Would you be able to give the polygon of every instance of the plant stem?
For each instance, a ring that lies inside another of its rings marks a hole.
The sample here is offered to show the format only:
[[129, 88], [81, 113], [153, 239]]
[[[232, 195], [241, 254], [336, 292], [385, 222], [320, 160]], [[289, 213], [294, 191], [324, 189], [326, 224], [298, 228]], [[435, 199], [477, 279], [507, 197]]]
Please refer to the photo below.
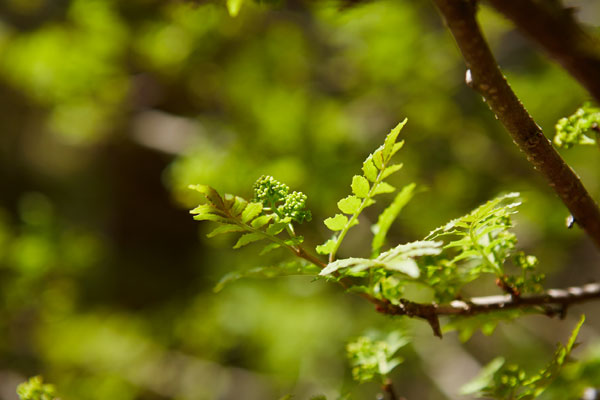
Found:
[[470, 316], [497, 311], [516, 309], [523, 309], [543, 314], [550, 317], [558, 315], [564, 317], [568, 308], [572, 305], [588, 301], [600, 299], [600, 284], [595, 283], [576, 287], [572, 287], [565, 289], [550, 289], [541, 294], [523, 295], [516, 298], [510, 294], [472, 298], [468, 300], [455, 300], [447, 304], [440, 305], [433, 303], [417, 303], [402, 299], [399, 305], [395, 305], [388, 302], [381, 301], [377, 307], [379, 312], [390, 315], [404, 315], [428, 319], [433, 315], [440, 316]]
[[586, 232], [600, 249], [600, 210], [575, 173], [562, 159], [512, 90], [501, 72], [475, 18], [476, 10], [476, 2], [472, 0], [432, 0], [443, 16], [461, 51], [467, 67], [467, 84], [482, 95], [491, 109], [510, 134], [516, 144], [525, 154], [528, 160], [545, 178], [570, 211], [577, 222]]
[[376, 188], [381, 182], [383, 179], [383, 173], [389, 162], [384, 160], [375, 180], [371, 186], [367, 196], [363, 199], [359, 208], [351, 217], [341, 231], [339, 235], [336, 240], [335, 246], [329, 256], [329, 263], [335, 262], [335, 256], [345, 236], [349, 230], [354, 224], [361, 212], [366, 208], [368, 203], [374, 195], [374, 192]]
[[394, 389], [392, 382], [390, 378], [385, 378], [385, 380], [382, 386], [382, 390], [386, 393], [388, 394], [389, 400], [403, 400], [403, 398], [398, 397]]

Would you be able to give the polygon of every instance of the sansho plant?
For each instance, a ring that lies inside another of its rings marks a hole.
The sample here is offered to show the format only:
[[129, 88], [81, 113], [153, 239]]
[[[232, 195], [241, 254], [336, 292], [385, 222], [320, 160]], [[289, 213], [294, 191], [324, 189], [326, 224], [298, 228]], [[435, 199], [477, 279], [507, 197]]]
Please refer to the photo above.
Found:
[[[511, 232], [512, 218], [521, 203], [519, 193], [503, 194], [434, 230], [422, 239], [384, 249], [386, 235], [395, 219], [415, 194], [415, 183], [409, 183], [399, 190], [385, 180], [403, 166], [392, 160], [405, 144], [397, 138], [405, 124], [405, 119], [387, 135], [383, 144], [364, 160], [361, 173], [351, 179], [351, 194], [337, 202], [339, 212], [323, 222], [332, 233], [331, 237], [315, 249], [325, 260], [302, 247], [304, 238], [296, 234], [294, 225], [311, 221], [311, 214], [307, 207], [307, 196], [268, 176], [262, 176], [255, 182], [253, 200], [229, 194], [221, 195], [214, 188], [204, 185], [193, 185], [189, 187], [202, 195], [203, 202], [191, 211], [195, 220], [217, 222], [217, 227], [209, 233], [209, 237], [227, 233], [239, 233], [235, 249], [260, 241], [264, 244], [260, 254], [282, 247], [291, 253], [291, 259], [279, 265], [228, 273], [217, 286], [217, 291], [231, 281], [245, 277], [268, 277], [303, 274], [334, 283], [372, 303], [379, 312], [390, 315], [403, 315], [424, 320], [431, 326], [433, 334], [441, 338], [443, 331], [458, 329], [461, 340], [467, 340], [478, 328], [489, 335], [500, 320], [511, 320], [528, 313], [541, 313], [549, 316], [563, 315], [570, 304], [598, 296], [599, 288], [594, 285], [583, 287], [580, 294], [545, 292], [543, 286], [544, 275], [537, 271], [537, 258], [517, 250], [517, 237]], [[497, 358], [485, 368], [479, 378], [464, 387], [464, 392], [501, 399], [532, 399], [538, 397], [557, 376], [573, 347], [583, 320], [583, 316], [565, 345], [560, 345], [548, 365], [535, 374], [529, 374], [519, 367]], [[360, 382], [378, 381], [391, 399], [398, 399], [388, 373], [403, 361], [397, 354], [399, 349], [411, 342], [408, 334], [394, 331], [379, 337], [371, 335], [358, 338], [346, 346], [354, 379]], [[382, 195], [396, 193], [394, 198], [372, 227], [373, 236], [370, 257], [336, 258], [338, 250], [350, 230], [359, 223], [359, 215]], [[506, 295], [466, 299], [461, 290], [466, 284], [491, 275]], [[432, 303], [417, 303], [404, 293], [406, 286], [416, 284], [430, 289], [434, 297]], [[450, 316], [449, 323], [441, 327], [439, 316]]]

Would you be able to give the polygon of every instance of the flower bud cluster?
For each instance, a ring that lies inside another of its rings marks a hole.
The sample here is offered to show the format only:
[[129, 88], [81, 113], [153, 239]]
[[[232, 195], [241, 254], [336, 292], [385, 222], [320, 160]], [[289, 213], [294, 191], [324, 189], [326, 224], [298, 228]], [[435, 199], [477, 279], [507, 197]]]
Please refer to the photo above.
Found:
[[311, 213], [306, 208], [306, 204], [307, 196], [300, 192], [291, 192], [288, 186], [278, 181], [271, 176], [261, 176], [254, 185], [254, 201], [262, 203], [264, 207], [272, 208], [275, 213], [281, 218], [289, 217], [294, 221], [300, 223], [311, 220]]
[[304, 221], [310, 221], [312, 217], [310, 211], [306, 209], [306, 204], [307, 196], [303, 193], [295, 191], [287, 196], [286, 196], [284, 204], [278, 207], [278, 211], [284, 216], [289, 217], [296, 222], [301, 223]]
[[289, 193], [289, 187], [286, 185], [276, 180], [271, 176], [262, 175], [254, 184], [254, 201], [261, 202], [263, 205], [268, 207], [278, 202], [283, 201]]

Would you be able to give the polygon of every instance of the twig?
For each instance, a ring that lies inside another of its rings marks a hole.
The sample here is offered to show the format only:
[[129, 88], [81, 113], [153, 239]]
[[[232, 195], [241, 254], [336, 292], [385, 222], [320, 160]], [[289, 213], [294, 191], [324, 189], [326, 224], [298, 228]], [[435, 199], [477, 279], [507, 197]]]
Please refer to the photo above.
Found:
[[572, 8], [563, 8], [559, 2], [523, 0], [487, 0], [495, 9], [514, 23], [517, 28], [527, 36], [536, 42], [554, 59], [589, 91], [596, 100], [600, 102], [600, 41], [593, 37], [580, 26], [574, 17]]
[[389, 400], [405, 400], [404, 398], [398, 397], [393, 386], [391, 379], [387, 378], [386, 377], [385, 381], [382, 386], [382, 390], [386, 393], [388, 394]]
[[[402, 298], [397, 305], [382, 301], [377, 305], [377, 310], [382, 313], [390, 315], [403, 315], [425, 319], [429, 322], [434, 318], [436, 319], [441, 316], [470, 316], [497, 311], [517, 309], [521, 309], [540, 313], [552, 317], [557, 315], [564, 319], [568, 306], [592, 300], [600, 299], [600, 284], [594, 283], [576, 287], [572, 287], [565, 289], [550, 289], [542, 294], [514, 296], [509, 294], [503, 295], [480, 297], [476, 297], [469, 300], [455, 300], [447, 304], [441, 305], [411, 302]], [[432, 326], [435, 336], [441, 336], [439, 329]]]
[[443, 16], [461, 51], [467, 67], [467, 84], [484, 96], [488, 105], [508, 131], [517, 145], [525, 154], [530, 163], [543, 175], [570, 211], [577, 222], [600, 248], [600, 210], [575, 173], [564, 161], [556, 151], [514, 93], [503, 76], [482, 34], [475, 17], [477, 4], [471, 0], [433, 0]]

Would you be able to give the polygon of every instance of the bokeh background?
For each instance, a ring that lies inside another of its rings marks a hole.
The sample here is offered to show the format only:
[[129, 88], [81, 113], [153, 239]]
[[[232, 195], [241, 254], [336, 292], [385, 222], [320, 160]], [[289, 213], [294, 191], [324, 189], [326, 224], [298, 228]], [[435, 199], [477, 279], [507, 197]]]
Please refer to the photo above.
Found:
[[[344, 352], [345, 341], [370, 329], [407, 328], [415, 338], [414, 345], [401, 353], [407, 360], [393, 374], [398, 392], [410, 399], [459, 399], [458, 388], [474, 376], [479, 367], [499, 354], [534, 370], [550, 360], [555, 342], [566, 339], [581, 311], [588, 315], [575, 356], [587, 361], [584, 367], [571, 367], [546, 398], [578, 398], [570, 383], [600, 386], [600, 323], [596, 304], [575, 307], [564, 322], [534, 315], [500, 327], [490, 337], [478, 333], [465, 345], [451, 332], [440, 342], [425, 323], [377, 316], [370, 305], [332, 285], [302, 277], [238, 281], [215, 295], [213, 287], [226, 272], [272, 263], [287, 256], [284, 252], [258, 258], [255, 246], [232, 252], [233, 237], [205, 239], [211, 224], [194, 222], [188, 212], [200, 199], [185, 187], [199, 182], [250, 198], [253, 181], [265, 172], [308, 194], [314, 220], [302, 229], [309, 245], [319, 244], [329, 235], [321, 221], [335, 212], [336, 201], [349, 193], [349, 183], [364, 159], [402, 118], [410, 120], [402, 133], [406, 144], [399, 157], [406, 167], [392, 180], [398, 185], [416, 181], [421, 190], [391, 230], [390, 244], [414, 240], [501, 192], [520, 191], [525, 199], [515, 227], [522, 248], [538, 257], [550, 287], [580, 284], [599, 279], [598, 251], [579, 229], [565, 229], [566, 209], [521, 154], [479, 96], [464, 84], [464, 66], [456, 47], [430, 2], [413, 0], [375, 1], [348, 7], [333, 2], [290, 0], [273, 4], [246, 3], [236, 18], [229, 17], [224, 3], [157, 0], [4, 0], [0, 5], [0, 400], [15, 400], [15, 385], [32, 375], [43, 374], [67, 400], [275, 399], [292, 392], [300, 400], [319, 394], [352, 393], [354, 399], [374, 399], [379, 387], [352, 383]], [[550, 138], [558, 118], [569, 114], [590, 97], [579, 85], [484, 3], [479, 14], [482, 26], [511, 85]], [[600, 199], [600, 154], [595, 147], [561, 151], [595, 197]], [[369, 254], [369, 227], [385, 204], [381, 202], [368, 212], [341, 250], [341, 256]], [[584, 0], [570, 2], [591, 30], [598, 31], [600, 4]], [[473, 294], [497, 293], [497, 287], [472, 287]]]

